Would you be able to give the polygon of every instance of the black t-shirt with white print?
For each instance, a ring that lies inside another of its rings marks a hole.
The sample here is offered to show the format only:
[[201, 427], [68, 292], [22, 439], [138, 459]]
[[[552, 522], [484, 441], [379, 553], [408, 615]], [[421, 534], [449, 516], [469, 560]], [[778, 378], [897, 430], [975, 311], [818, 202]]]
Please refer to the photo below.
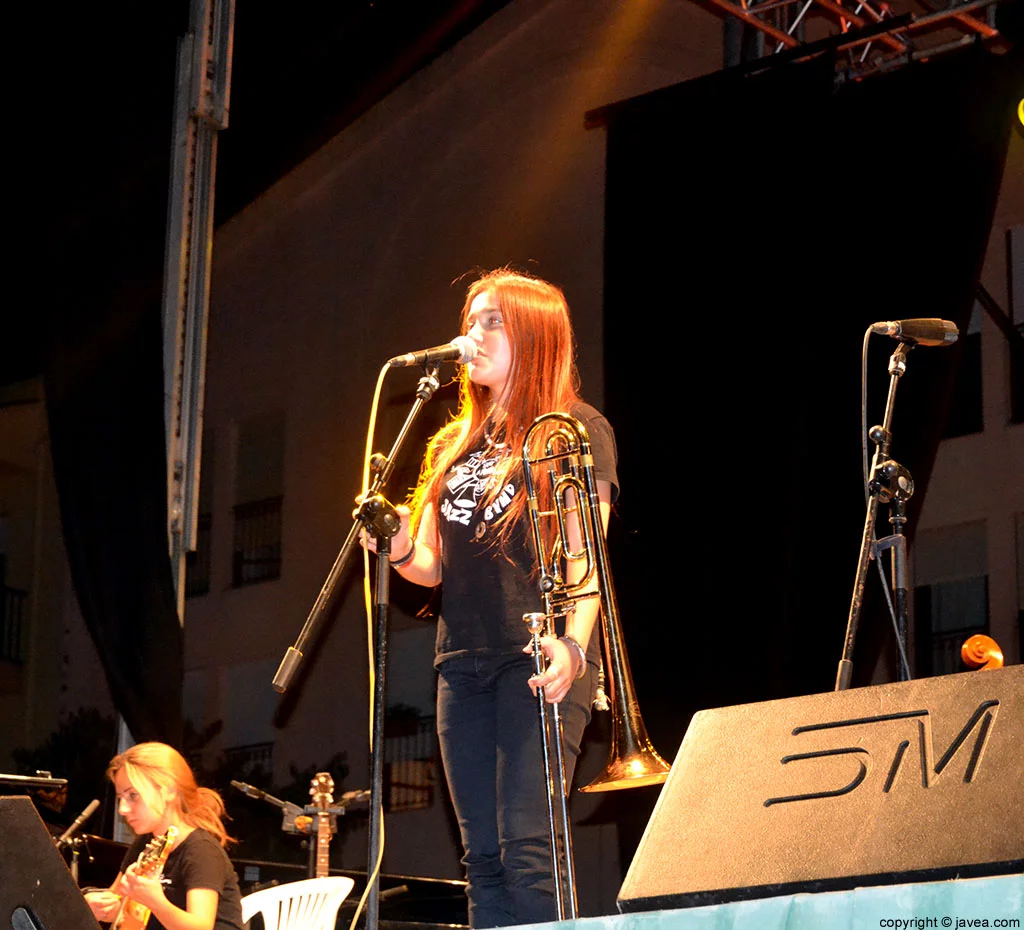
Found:
[[[529, 638], [522, 614], [543, 609], [534, 567], [536, 561], [527, 510], [521, 515], [503, 549], [496, 542], [495, 522], [517, 496], [526, 494], [521, 467], [511, 470], [504, 488], [489, 501], [495, 467], [510, 450], [486, 438], [450, 469], [441, 490], [437, 516], [442, 556], [442, 601], [437, 634], [435, 666], [457, 656], [519, 654]], [[613, 499], [617, 494], [616, 451], [614, 434], [608, 421], [594, 408], [581, 402], [570, 411], [588, 429], [594, 462], [595, 478], [611, 482]], [[599, 636], [592, 635], [587, 659], [598, 662]]]
[[[187, 909], [187, 892], [194, 888], [211, 889], [219, 894], [214, 930], [241, 930], [242, 926], [239, 884], [233, 865], [218, 840], [204, 829], [197, 828], [172, 848], [162, 871], [165, 895], [170, 902], [183, 910]], [[122, 874], [136, 860], [152, 838], [152, 834], [145, 834], [136, 838], [128, 849], [121, 866]], [[155, 916], [151, 916], [146, 930], [163, 930], [164, 926]]]

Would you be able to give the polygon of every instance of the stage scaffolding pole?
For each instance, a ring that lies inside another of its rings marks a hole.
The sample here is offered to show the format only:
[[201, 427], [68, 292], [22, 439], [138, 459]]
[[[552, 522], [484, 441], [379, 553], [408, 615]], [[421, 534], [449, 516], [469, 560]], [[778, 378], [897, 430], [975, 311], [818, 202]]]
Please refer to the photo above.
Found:
[[179, 43], [166, 240], [163, 294], [165, 421], [167, 444], [167, 489], [168, 541], [180, 623], [184, 618], [186, 553], [196, 550], [211, 262], [213, 237], [213, 210], [218, 131], [227, 128], [233, 38], [234, 0], [192, 0], [190, 30]]

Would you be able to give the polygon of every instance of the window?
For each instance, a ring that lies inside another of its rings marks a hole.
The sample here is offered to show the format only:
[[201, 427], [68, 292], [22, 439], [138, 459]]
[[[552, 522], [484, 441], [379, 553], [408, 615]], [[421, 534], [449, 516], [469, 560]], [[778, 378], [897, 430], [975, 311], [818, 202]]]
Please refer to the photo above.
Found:
[[228, 747], [225, 750], [225, 758], [228, 771], [237, 778], [254, 778], [257, 773], [269, 778], [273, 772], [273, 740], [265, 742]]
[[8, 531], [8, 518], [0, 514], [0, 660], [17, 664], [21, 663], [21, 638], [24, 621], [27, 592], [9, 587], [6, 583], [6, 543]]
[[949, 438], [982, 432], [984, 428], [982, 378], [982, 357], [981, 306], [975, 301], [967, 331], [961, 338], [963, 345], [961, 359], [953, 382], [949, 412], [942, 438]]
[[916, 653], [918, 676], [931, 676], [954, 673], [966, 670], [961, 659], [961, 648], [964, 641], [974, 634], [988, 632], [987, 576], [942, 582], [916, 588], [914, 606], [915, 620], [918, 625], [918, 636]]
[[[389, 669], [388, 694], [390, 703], [386, 710], [384, 730], [384, 771], [383, 802], [386, 810], [393, 812], [429, 808], [433, 803], [439, 756], [434, 715], [436, 678], [430, 663], [423, 661], [423, 657], [432, 654], [435, 631], [432, 625], [415, 622], [407, 629], [393, 629], [388, 652]], [[400, 616], [395, 616], [396, 625], [401, 623]]]
[[280, 577], [281, 557], [281, 509], [283, 498], [279, 496], [234, 506], [234, 530], [232, 584], [236, 587], [273, 579]]
[[185, 586], [185, 594], [187, 598], [205, 595], [210, 592], [213, 495], [212, 491], [214, 483], [214, 444], [212, 436], [204, 432], [200, 468], [200, 480], [195, 550], [186, 553], [185, 566], [186, 571]]
[[1008, 290], [1010, 305], [1008, 312], [1020, 339], [1010, 341], [1011, 423], [1024, 423], [1024, 340], [1024, 225], [1009, 229], [1006, 234], [1007, 252]]
[[282, 414], [269, 414], [243, 421], [239, 426], [236, 468], [232, 569], [232, 584], [237, 587], [279, 578], [281, 573], [284, 439], [284, 418]]
[[273, 720], [277, 699], [276, 694], [269, 684], [276, 671], [278, 663], [276, 659], [266, 659], [229, 666], [222, 670], [221, 689], [221, 709], [223, 722], [222, 739], [229, 770], [235, 777], [249, 779], [259, 772], [268, 777], [272, 774], [274, 737]]
[[189, 598], [208, 594], [210, 589], [212, 513], [207, 512], [199, 512], [197, 524], [196, 551], [186, 552], [186, 579], [185, 596]]
[[0, 586], [0, 660], [17, 664], [21, 664], [21, 640], [25, 617], [26, 605], [28, 594], [24, 591], [12, 588], [4, 584]]
[[433, 803], [437, 749], [434, 716], [421, 716], [414, 708], [398, 705], [387, 709], [385, 723], [385, 753], [383, 794], [385, 810], [394, 812], [429, 808]]
[[1017, 586], [1018, 596], [1018, 641], [1021, 645], [1022, 650], [1024, 650], [1024, 639], [1021, 638], [1024, 633], [1024, 513], [1017, 513], [1015, 517]]
[[924, 677], [965, 671], [959, 654], [963, 641], [975, 633], [989, 633], [986, 525], [983, 520], [970, 523], [919, 532], [913, 550], [915, 587], [913, 627], [914, 631], [916, 676]]

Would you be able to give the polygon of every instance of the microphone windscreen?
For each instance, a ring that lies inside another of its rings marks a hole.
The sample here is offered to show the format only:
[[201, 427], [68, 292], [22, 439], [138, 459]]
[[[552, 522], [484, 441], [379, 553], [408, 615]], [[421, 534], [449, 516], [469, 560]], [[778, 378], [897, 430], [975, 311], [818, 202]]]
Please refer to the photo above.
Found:
[[461, 351], [460, 357], [455, 360], [457, 364], [466, 364], [474, 359], [478, 353], [478, 346], [469, 336], [461, 335], [452, 340], [452, 345], [458, 347]]

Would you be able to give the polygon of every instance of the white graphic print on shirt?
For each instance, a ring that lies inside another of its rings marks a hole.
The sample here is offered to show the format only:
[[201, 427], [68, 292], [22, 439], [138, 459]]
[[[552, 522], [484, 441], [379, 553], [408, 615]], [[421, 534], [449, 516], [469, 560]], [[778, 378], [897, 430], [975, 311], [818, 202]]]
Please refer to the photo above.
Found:
[[[492, 483], [494, 470], [501, 456], [479, 451], [473, 453], [455, 467], [445, 483], [450, 496], [443, 497], [440, 509], [442, 516], [450, 522], [455, 522], [468, 526], [472, 515], [480, 500]], [[514, 484], [510, 481], [492, 503], [485, 508], [484, 521], [490, 522], [503, 512], [511, 501], [516, 491]]]

